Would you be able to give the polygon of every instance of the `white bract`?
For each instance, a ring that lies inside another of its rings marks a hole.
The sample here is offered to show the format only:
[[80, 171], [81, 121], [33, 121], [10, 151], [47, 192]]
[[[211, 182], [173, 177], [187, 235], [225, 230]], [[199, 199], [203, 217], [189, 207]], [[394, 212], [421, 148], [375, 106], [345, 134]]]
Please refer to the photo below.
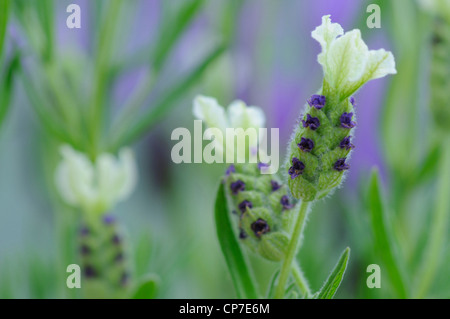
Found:
[[134, 156], [130, 149], [122, 149], [117, 158], [111, 154], [105, 153], [99, 155], [94, 163], [83, 153], [76, 151], [71, 147], [67, 145], [63, 145], [60, 150], [63, 158], [56, 170], [55, 179], [57, 187], [61, 196], [67, 204], [80, 208], [87, 213], [104, 213], [112, 208], [120, 201], [124, 200], [132, 193], [137, 181], [137, 171]]
[[[204, 122], [210, 128], [205, 131], [205, 139], [213, 139], [214, 146], [216, 151], [223, 155], [232, 154], [229, 156], [234, 157], [235, 152], [234, 145], [245, 145], [245, 140], [239, 141], [235, 144], [228, 145], [228, 142], [224, 147], [224, 137], [227, 136], [227, 128], [248, 130], [253, 128], [257, 134], [248, 134], [249, 157], [254, 160], [257, 156], [258, 141], [265, 137], [257, 132], [265, 125], [265, 117], [264, 113], [260, 108], [253, 106], [248, 106], [243, 102], [238, 100], [231, 103], [226, 112], [223, 107], [219, 105], [216, 99], [204, 96], [198, 96], [194, 99], [193, 108], [193, 115]], [[239, 158], [244, 153], [237, 152], [238, 157], [237, 162], [243, 162], [244, 158]], [[246, 134], [237, 135], [237, 139], [246, 139]]]
[[327, 84], [333, 91], [337, 92], [342, 100], [352, 94], [365, 83], [371, 80], [383, 77], [387, 75], [396, 73], [394, 57], [391, 52], [385, 51], [384, 49], [374, 50], [369, 50], [367, 46], [361, 38], [360, 30], [356, 29], [345, 33], [342, 27], [337, 23], [331, 23], [330, 15], [322, 16], [322, 25], [318, 26], [311, 34], [313, 38], [319, 42], [322, 48], [322, 52], [318, 56], [318, 62], [322, 65], [324, 72], [324, 77]]

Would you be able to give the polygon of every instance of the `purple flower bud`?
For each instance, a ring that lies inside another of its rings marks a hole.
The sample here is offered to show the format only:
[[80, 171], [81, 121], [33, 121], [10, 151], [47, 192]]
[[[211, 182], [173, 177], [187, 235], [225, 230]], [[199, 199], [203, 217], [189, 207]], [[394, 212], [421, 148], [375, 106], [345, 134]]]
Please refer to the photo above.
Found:
[[275, 191], [281, 188], [281, 186], [277, 181], [271, 180], [272, 191]]
[[266, 221], [260, 218], [259, 219], [251, 224], [251, 228], [256, 236], [259, 238], [261, 235], [265, 234], [270, 231], [270, 228]]
[[283, 209], [290, 209], [294, 206], [289, 202], [289, 197], [285, 195], [281, 198], [280, 202], [283, 207]]
[[252, 208], [253, 206], [253, 205], [250, 201], [246, 200], [242, 201], [238, 206], [239, 210], [243, 213], [245, 213], [247, 209], [248, 208]]
[[355, 107], [356, 106], [356, 102], [354, 97], [352, 97], [354, 96], [350, 97], [350, 103]]
[[87, 265], [84, 270], [84, 273], [87, 278], [93, 278], [97, 277], [97, 273], [93, 266], [89, 265]]
[[123, 286], [127, 285], [129, 280], [129, 274], [127, 272], [123, 272], [121, 276], [120, 283]]
[[80, 252], [82, 256], [86, 256], [90, 254], [91, 250], [87, 245], [83, 244], [82, 244], [80, 248]]
[[115, 234], [114, 235], [111, 240], [112, 240], [112, 243], [116, 245], [119, 245], [121, 242], [121, 237], [120, 239], [119, 235]]
[[239, 193], [240, 191], [244, 191], [245, 189], [245, 183], [243, 181], [239, 180], [238, 180], [235, 182], [231, 183], [230, 188], [231, 190], [233, 195], [235, 195]]
[[228, 176], [232, 173], [235, 173], [235, 166], [232, 164], [227, 168], [226, 172], [226, 176]]
[[80, 235], [83, 237], [89, 235], [90, 231], [89, 228], [85, 227], [87, 226], [82, 226], [80, 230]]
[[339, 146], [340, 146], [341, 149], [344, 149], [349, 150], [354, 148], [355, 146], [350, 142], [351, 136], [348, 136], [346, 137], [341, 141]]
[[305, 167], [304, 163], [299, 160], [299, 159], [294, 157], [292, 160], [292, 165], [289, 169], [289, 172], [288, 172], [291, 177], [292, 180], [302, 174]]
[[320, 122], [318, 118], [317, 117], [313, 117], [309, 114], [307, 114], [307, 118], [306, 121], [302, 119], [303, 127], [309, 127], [312, 131], [317, 130], [318, 127], [319, 129], [320, 123]]
[[356, 126], [356, 124], [353, 120], [352, 122], [353, 113], [349, 113], [345, 112], [341, 115], [340, 119], [341, 125], [344, 128], [350, 129]]
[[122, 252], [119, 252], [114, 259], [116, 262], [120, 262], [124, 260], [124, 256]]
[[311, 152], [311, 151], [314, 147], [314, 141], [308, 138], [301, 137], [301, 142], [297, 144], [300, 149], [305, 152]]
[[337, 160], [334, 165], [334, 169], [338, 171], [342, 171], [347, 170], [351, 167], [345, 162], [346, 158], [341, 158]]
[[321, 109], [325, 106], [326, 101], [326, 97], [321, 95], [312, 95], [310, 99], [308, 100], [307, 101], [310, 106], [320, 110]]
[[103, 220], [104, 224], [109, 225], [114, 224], [115, 222], [115, 217], [112, 215], [105, 215], [103, 218]]
[[245, 231], [241, 228], [240, 230], [239, 237], [240, 239], [244, 239], [247, 238], [247, 235]]

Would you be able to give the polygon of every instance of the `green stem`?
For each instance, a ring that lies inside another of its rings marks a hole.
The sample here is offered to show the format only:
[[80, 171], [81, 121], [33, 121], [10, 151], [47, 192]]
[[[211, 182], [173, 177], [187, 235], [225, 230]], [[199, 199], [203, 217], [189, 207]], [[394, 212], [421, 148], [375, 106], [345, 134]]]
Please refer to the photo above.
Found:
[[299, 210], [297, 218], [290, 242], [287, 249], [286, 256], [283, 262], [282, 267], [280, 271], [280, 275], [278, 285], [275, 292], [275, 299], [283, 299], [285, 291], [285, 287], [291, 271], [292, 267], [292, 263], [297, 253], [299, 246], [303, 229], [308, 211], [309, 206], [309, 202], [302, 201]]
[[292, 269], [292, 273], [295, 281], [297, 285], [303, 294], [305, 298], [307, 298], [312, 295], [307, 279], [304, 276], [303, 272], [298, 264], [299, 263], [294, 263]]
[[426, 254], [422, 264], [420, 280], [417, 292], [417, 298], [424, 298], [428, 290], [432, 283], [439, 265], [442, 250], [448, 240], [446, 237], [448, 233], [447, 230], [448, 221], [450, 214], [450, 202], [448, 199], [448, 195], [450, 192], [450, 136], [448, 136], [443, 144], [443, 154], [441, 159], [439, 171], [440, 173], [440, 180], [438, 186], [438, 190], [435, 211], [432, 220], [428, 245], [425, 250]]

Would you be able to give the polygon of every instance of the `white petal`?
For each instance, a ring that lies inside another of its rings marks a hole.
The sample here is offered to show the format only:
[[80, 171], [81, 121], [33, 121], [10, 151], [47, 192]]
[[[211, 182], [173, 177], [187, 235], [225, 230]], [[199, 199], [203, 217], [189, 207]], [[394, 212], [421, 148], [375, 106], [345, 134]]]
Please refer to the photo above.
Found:
[[335, 40], [330, 46], [327, 58], [328, 69], [325, 72], [327, 79], [332, 86], [338, 89], [346, 85], [346, 83], [356, 81], [362, 76], [366, 66], [369, 55], [368, 49], [361, 37], [360, 31], [356, 29], [346, 33], [341, 37]]
[[214, 128], [218, 128], [224, 132], [228, 125], [224, 109], [218, 103], [216, 99], [199, 95], [194, 99], [193, 108], [193, 112], [194, 116], [201, 120], [205, 122], [208, 127]]
[[108, 210], [120, 201], [126, 199], [133, 191], [137, 181], [137, 171], [133, 154], [130, 149], [123, 149], [119, 152], [119, 156], [118, 158], [106, 153], [100, 155], [97, 160], [98, 196], [97, 202], [99, 207]]
[[66, 145], [60, 148], [63, 156], [63, 162], [66, 166], [65, 170], [68, 187], [73, 193], [73, 197], [77, 200], [78, 204], [82, 205], [89, 201], [95, 195], [93, 187], [94, 177], [94, 170], [91, 161], [83, 154], [74, 150], [69, 146]]
[[77, 198], [69, 182], [69, 177], [68, 166], [65, 162], [61, 162], [58, 166], [56, 170], [55, 177], [55, 182], [60, 195], [65, 202], [71, 205], [77, 205]]
[[118, 159], [112, 155], [107, 153], [101, 154], [97, 157], [95, 165], [82, 153], [75, 151], [69, 146], [64, 146], [60, 148], [63, 156], [62, 162], [58, 165], [55, 175], [55, 181], [61, 196], [67, 203], [83, 209], [88, 213], [103, 213], [107, 210], [111, 209], [117, 202], [126, 198], [132, 191], [136, 183], [137, 175], [134, 158], [131, 150], [125, 149], [121, 150]]
[[237, 100], [235, 101], [234, 101], [228, 106], [227, 111], [230, 127], [235, 128], [242, 128], [244, 129], [248, 127], [249, 118], [248, 117], [246, 111], [247, 106], [246, 105], [243, 101]]
[[116, 160], [111, 154], [104, 153], [97, 157], [96, 164], [97, 188], [98, 190], [97, 205], [105, 210], [110, 209], [115, 202], [118, 195], [119, 188], [120, 184], [119, 178], [120, 174]]
[[313, 38], [319, 42], [322, 48], [322, 53], [320, 53], [318, 57], [319, 63], [325, 66], [326, 62], [326, 56], [328, 52], [329, 47], [336, 37], [344, 34], [343, 28], [337, 23], [331, 23], [330, 15], [322, 16], [322, 24], [315, 29], [311, 34], [312, 38]]
[[265, 117], [264, 113], [261, 108], [253, 106], [247, 106], [244, 102], [237, 100], [232, 103], [228, 108], [228, 116], [231, 126], [230, 127], [247, 129], [248, 128], [254, 128], [258, 129], [264, 127], [265, 123]]
[[265, 124], [266, 121], [264, 112], [261, 108], [253, 106], [249, 106], [247, 109], [247, 113], [250, 120], [250, 127], [258, 128], [262, 128], [266, 125]]
[[383, 49], [377, 50], [371, 50], [369, 53], [369, 58], [366, 70], [364, 75], [368, 78], [367, 81], [370, 80], [380, 78], [385, 76], [389, 74], [396, 74], [397, 72], [395, 66], [395, 60], [391, 52], [388, 52]]
[[138, 177], [136, 163], [134, 155], [131, 149], [126, 148], [121, 150], [119, 154], [119, 160], [122, 167], [121, 170], [123, 177], [123, 181], [121, 187], [119, 191], [118, 198], [120, 200], [124, 200], [130, 196], [136, 186]]

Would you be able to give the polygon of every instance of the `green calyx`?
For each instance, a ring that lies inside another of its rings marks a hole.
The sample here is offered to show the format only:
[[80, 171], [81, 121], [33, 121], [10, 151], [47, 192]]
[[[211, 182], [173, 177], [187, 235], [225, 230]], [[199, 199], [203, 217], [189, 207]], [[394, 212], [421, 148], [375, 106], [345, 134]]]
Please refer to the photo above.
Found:
[[233, 170], [225, 178], [225, 185], [227, 193], [233, 204], [233, 213], [236, 215], [238, 234], [240, 241], [253, 251], [266, 259], [273, 261], [279, 261], [284, 258], [286, 248], [290, 240], [294, 206], [288, 196], [287, 187], [282, 185], [279, 180], [272, 175], [265, 175], [261, 174], [257, 164], [237, 164], [232, 166]]
[[[355, 122], [354, 101], [352, 97], [342, 101], [331, 95], [313, 95], [305, 112], [295, 130], [289, 148], [289, 161], [286, 165], [286, 169], [289, 175], [288, 185], [294, 197], [306, 201], [313, 201], [323, 198], [342, 182], [345, 171], [349, 168], [348, 161], [349, 154], [354, 147], [351, 141], [351, 134], [356, 124]], [[322, 100], [322, 104], [314, 104], [315, 97]]]
[[83, 276], [83, 293], [86, 298], [122, 298], [126, 296], [130, 283], [124, 240], [116, 221], [111, 216], [107, 216], [102, 220], [91, 221], [82, 226], [79, 236], [79, 251]]

